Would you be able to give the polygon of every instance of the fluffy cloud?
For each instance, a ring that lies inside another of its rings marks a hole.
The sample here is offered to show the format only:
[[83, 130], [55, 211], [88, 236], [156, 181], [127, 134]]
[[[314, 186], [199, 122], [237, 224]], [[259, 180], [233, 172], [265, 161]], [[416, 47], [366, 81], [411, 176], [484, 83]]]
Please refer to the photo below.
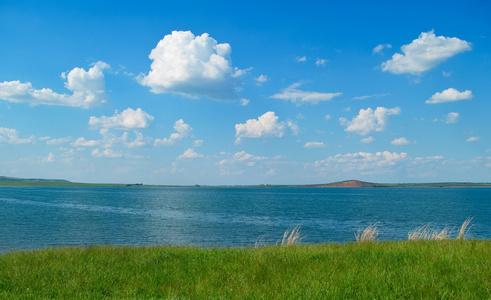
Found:
[[177, 93], [192, 97], [198, 97], [202, 96], [217, 100], [232, 100], [237, 98], [236, 90], [241, 84], [237, 77], [244, 73], [239, 70], [234, 70], [230, 59], [231, 51], [230, 45], [226, 43], [220, 44], [206, 33], [196, 37], [189, 31], [173, 31], [172, 34], [166, 35], [150, 53], [149, 58], [153, 60], [150, 71], [146, 76], [142, 74], [138, 78], [139, 84], [150, 87], [152, 93]]
[[345, 131], [355, 132], [361, 135], [366, 135], [374, 131], [384, 131], [388, 123], [389, 115], [398, 115], [401, 113], [401, 109], [397, 107], [389, 109], [382, 107], [378, 107], [374, 112], [371, 108], [365, 110], [360, 108], [359, 115], [349, 122], [346, 118], [340, 118], [339, 120], [341, 125], [347, 127]]
[[191, 159], [203, 157], [203, 155], [201, 154], [196, 153], [193, 148], [188, 148], [183, 154], [178, 157], [180, 159]]
[[106, 149], [102, 151], [100, 151], [98, 147], [91, 152], [91, 153], [93, 157], [99, 158], [103, 157], [110, 158], [119, 158], [123, 156], [121, 153], [114, 152], [114, 151], [110, 149]]
[[81, 137], [76, 140], [76, 141], [72, 143], [72, 146], [77, 147], [91, 147], [96, 146], [100, 144], [100, 141], [92, 140], [87, 140], [83, 137]]
[[417, 75], [429, 70], [433, 68], [445, 60], [459, 53], [471, 50], [471, 45], [467, 42], [454, 37], [452, 38], [441, 36], [436, 36], [433, 30], [431, 31], [421, 33], [418, 39], [413, 40], [410, 44], [401, 46], [401, 49], [404, 54], [395, 53], [392, 57], [392, 59], [381, 64], [382, 70], [390, 72], [394, 74], [402, 74], [407, 73]]
[[269, 98], [285, 100], [286, 101], [290, 101], [299, 105], [304, 103], [317, 104], [322, 101], [328, 101], [335, 97], [342, 95], [342, 93], [323, 93], [303, 91], [297, 89], [302, 83], [295, 83], [284, 89], [283, 89], [281, 93], [275, 94]]
[[47, 140], [46, 138], [46, 144], [49, 145], [59, 145], [70, 141], [73, 139], [70, 137], [65, 137], [67, 138], [52, 139], [48, 138]]
[[[134, 148], [145, 147], [152, 145], [157, 146], [171, 146], [175, 145], [177, 141], [189, 136], [193, 129], [181, 119], [174, 123], [174, 128], [176, 132], [172, 133], [169, 138], [159, 139], [154, 139], [150, 137], [146, 137], [137, 130], [133, 130], [135, 138], [130, 137], [131, 133], [125, 132], [120, 136], [113, 133], [109, 127], [121, 129], [140, 128], [146, 127], [153, 118], [142, 111], [138, 112], [130, 109], [130, 113], [125, 115], [124, 113], [119, 114], [117, 113], [112, 117], [99, 118], [96, 123], [91, 117], [92, 124], [103, 127], [99, 132], [103, 137], [98, 140], [87, 140], [82, 136], [70, 144], [75, 147], [93, 147], [98, 146], [106, 149], [116, 147]], [[111, 153], [94, 152], [94, 156], [98, 157], [102, 155], [106, 157], [110, 157]], [[201, 140], [196, 140], [194, 144], [199, 147], [204, 141]], [[127, 156], [125, 157], [135, 158], [135, 156]], [[143, 116], [145, 118], [138, 118]]]
[[374, 142], [376, 140], [371, 136], [369, 136], [369, 137], [361, 139], [360, 142], [362, 143], [369, 144]]
[[257, 85], [260, 85], [268, 80], [268, 77], [265, 75], [262, 74], [258, 77], [253, 79], [257, 82]]
[[479, 137], [470, 137], [465, 141], [470, 142], [474, 142], [479, 141], [482, 139]]
[[198, 139], [193, 142], [193, 147], [199, 147], [203, 145], [204, 141], [200, 139]]
[[159, 139], [155, 139], [154, 144], [156, 146], [173, 146], [179, 140], [189, 135], [193, 129], [181, 119], [177, 121], [176, 121], [174, 125], [174, 129], [178, 132], [172, 133], [170, 137], [169, 138]]
[[302, 56], [304, 57], [297, 57], [296, 60], [298, 62], [305, 62], [307, 60], [306, 56]]
[[100, 140], [87, 140], [83, 137], [79, 138], [74, 142], [71, 145], [75, 147], [92, 147], [99, 146], [103, 148], [123, 147], [130, 148], [146, 147], [153, 143], [153, 139], [149, 137], [145, 137], [139, 132], [135, 130], [134, 132], [135, 138], [131, 140], [129, 132], [124, 132], [121, 136], [117, 136], [108, 129], [106, 128], [102, 128], [99, 133], [103, 136]]
[[56, 161], [55, 157], [52, 152], [50, 152], [47, 157], [42, 158], [42, 162], [45, 163], [52, 163]]
[[249, 103], [251, 101], [245, 98], [243, 98], [240, 100], [240, 104], [243, 106], [247, 106]]
[[33, 134], [28, 138], [21, 138], [19, 133], [16, 129], [0, 127], [0, 144], [28, 144], [33, 142], [34, 138]]
[[460, 117], [459, 113], [455, 112], [452, 112], [446, 115], [444, 120], [443, 120], [446, 124], [457, 123]]
[[33, 89], [31, 82], [22, 83], [19, 81], [12, 81], [0, 83], [0, 99], [12, 102], [21, 103], [28, 103], [32, 105], [53, 105], [68, 106], [88, 108], [105, 102], [106, 98], [105, 91], [105, 83], [103, 69], [109, 68], [109, 65], [100, 61], [87, 71], [82, 68], [75, 68], [67, 74], [63, 73], [62, 76], [66, 80], [65, 87], [74, 93], [70, 95], [66, 94], [59, 94], [48, 88], [38, 89]]
[[295, 136], [298, 132], [298, 127], [295, 123], [290, 121], [284, 122], [278, 122], [279, 117], [274, 114], [276, 113], [270, 111], [255, 119], [251, 119], [247, 120], [245, 124], [235, 124], [236, 134], [236, 143], [240, 143], [242, 138], [252, 138], [275, 137], [283, 137], [286, 133], [289, 127], [292, 132]]
[[387, 171], [387, 168], [393, 166], [407, 159], [407, 153], [403, 152], [399, 153], [384, 151], [383, 152], [369, 153], [363, 152], [342, 154], [338, 154], [334, 156], [331, 156], [326, 159], [317, 161], [312, 165], [315, 167], [320, 169], [317, 170], [321, 171], [338, 172], [336, 171], [346, 172], [355, 170], [372, 173], [382, 172]]
[[[250, 167], [254, 166], [257, 162], [262, 161], [275, 160], [280, 158], [280, 156], [272, 157], [257, 156], [247, 153], [244, 151], [240, 151], [229, 157], [221, 160], [221, 161], [217, 164], [221, 166], [230, 165], [241, 164], [245, 164]], [[221, 153], [224, 154], [226, 153]]]
[[125, 147], [130, 148], [144, 147], [152, 144], [153, 140], [152, 138], [148, 137], [144, 137], [140, 132], [136, 131], [133, 132], [136, 136], [136, 137], [133, 141], [129, 140], [129, 133], [125, 132], [122, 137], [122, 142]]
[[372, 51], [374, 54], [378, 53], [382, 53], [382, 50], [385, 48], [392, 48], [392, 45], [390, 44], [380, 44], [376, 46]]
[[304, 148], [323, 148], [327, 146], [322, 142], [308, 142], [303, 145]]
[[468, 100], [472, 98], [473, 97], [472, 92], [473, 91], [467, 90], [463, 92], [459, 92], [458, 90], [451, 88], [450, 88], [440, 93], [438, 92], [433, 95], [429, 100], [425, 101], [426, 104], [434, 104], [448, 102], [452, 102], [462, 100]]
[[392, 145], [396, 145], [397, 146], [410, 144], [411, 142], [406, 139], [405, 137], [400, 137], [402, 138], [396, 138], [392, 141], [391, 142]]
[[89, 123], [92, 127], [121, 129], [125, 130], [129, 129], [146, 128], [150, 126], [150, 124], [154, 119], [154, 117], [145, 112], [140, 108], [136, 110], [129, 108], [120, 113], [116, 110], [113, 116], [109, 117], [103, 116], [99, 118], [92, 116], [90, 118]]

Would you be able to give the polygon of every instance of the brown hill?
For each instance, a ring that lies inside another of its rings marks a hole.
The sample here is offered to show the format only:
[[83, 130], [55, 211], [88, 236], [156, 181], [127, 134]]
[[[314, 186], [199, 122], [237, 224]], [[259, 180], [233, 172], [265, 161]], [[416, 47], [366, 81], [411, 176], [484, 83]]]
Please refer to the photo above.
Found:
[[318, 187], [330, 187], [334, 188], [343, 187], [347, 187], [351, 188], [356, 187], [374, 187], [374, 184], [357, 180], [350, 180], [346, 181], [338, 182], [333, 183], [316, 185]]

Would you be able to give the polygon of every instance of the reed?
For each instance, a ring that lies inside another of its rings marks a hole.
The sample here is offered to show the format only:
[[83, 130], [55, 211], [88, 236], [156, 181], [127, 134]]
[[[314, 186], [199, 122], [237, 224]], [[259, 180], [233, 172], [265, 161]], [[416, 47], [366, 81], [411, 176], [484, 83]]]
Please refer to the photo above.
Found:
[[378, 226], [379, 222], [377, 222], [366, 227], [363, 231], [359, 228], [357, 233], [355, 233], [355, 237], [357, 242], [362, 242], [360, 243], [367, 242], [371, 242], [375, 241], [375, 240], [379, 234], [378, 230]]
[[267, 246], [267, 242], [264, 241], [264, 237], [266, 236], [263, 235], [258, 238], [257, 238], [255, 243], [254, 248], [258, 248]]
[[[408, 236], [408, 240], [447, 240], [451, 238], [453, 233], [454, 229], [447, 226], [440, 231], [434, 228], [430, 222], [428, 224], [421, 226], [409, 231]], [[461, 227], [456, 238], [456, 239], [460, 240], [465, 239], [469, 231], [474, 225], [469, 226], [471, 221], [472, 221], [473, 217], [468, 217], [464, 222]]]
[[435, 230], [431, 223], [428, 223], [428, 224], [421, 226], [409, 231], [408, 236], [408, 240], [446, 240], [450, 239], [453, 230], [452, 230], [448, 227], [443, 228], [441, 231]]
[[457, 239], [461, 240], [466, 238], [466, 236], [469, 231], [474, 225], [469, 226], [470, 222], [472, 221], [473, 217], [468, 217], [464, 222], [461, 227], [458, 234]]
[[298, 244], [302, 243], [300, 242], [305, 238], [300, 235], [300, 224], [296, 226], [288, 229], [284, 232], [283, 237], [280, 244], [282, 246], [288, 246]]

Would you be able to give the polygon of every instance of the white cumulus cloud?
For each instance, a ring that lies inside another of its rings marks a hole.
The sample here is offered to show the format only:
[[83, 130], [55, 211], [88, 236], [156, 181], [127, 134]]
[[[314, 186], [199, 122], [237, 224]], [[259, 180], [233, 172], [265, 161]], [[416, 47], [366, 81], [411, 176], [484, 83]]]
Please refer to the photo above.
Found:
[[176, 121], [174, 125], [174, 129], [178, 132], [172, 133], [170, 137], [168, 138], [159, 139], [155, 139], [154, 144], [156, 146], [171, 146], [175, 145], [176, 142], [181, 139], [188, 136], [191, 132], [193, 130], [191, 126], [187, 124], [181, 119], [177, 121]]
[[360, 142], [362, 143], [369, 144], [374, 142], [376, 140], [371, 136], [369, 136], [369, 137], [361, 139]]
[[323, 160], [316, 161], [313, 164], [314, 167], [319, 168], [320, 171], [338, 172], [346, 172], [355, 170], [360, 171], [375, 173], [387, 171], [386, 168], [392, 167], [407, 159], [407, 153], [404, 152], [400, 153], [386, 151], [373, 153], [361, 152], [354, 153], [338, 154], [327, 158]]
[[[263, 161], [267, 161], [276, 160], [282, 157], [278, 156], [274, 157], [270, 157], [258, 156], [245, 152], [246, 151], [239, 151], [241, 152], [237, 152], [233, 155], [225, 158], [221, 160], [218, 164], [218, 165], [222, 166], [240, 164], [244, 164], [250, 167], [255, 166], [257, 162]], [[221, 154], [224, 155], [228, 155], [225, 153]]]
[[100, 152], [99, 148], [95, 148], [91, 153], [93, 157], [99, 158], [103, 157], [110, 158], [119, 158], [123, 156], [121, 153], [114, 152], [113, 150], [109, 149], [105, 149], [101, 151]]
[[474, 142], [479, 141], [482, 139], [479, 137], [469, 137], [467, 140], [467, 142]]
[[441, 103], [458, 101], [463, 100], [469, 100], [473, 97], [472, 92], [473, 91], [468, 90], [461, 92], [453, 88], [450, 88], [440, 93], [438, 92], [433, 95], [429, 100], [425, 101], [426, 104], [434, 104]]
[[144, 137], [143, 134], [137, 131], [133, 131], [136, 136], [137, 137], [133, 140], [129, 140], [129, 135], [126, 131], [123, 135], [121, 139], [124, 146], [128, 148], [133, 148], [144, 147], [152, 144], [153, 140], [152, 138], [148, 137]]
[[262, 74], [258, 77], [253, 79], [257, 82], [258, 85], [260, 85], [268, 80], [268, 77], [265, 75]]
[[149, 127], [151, 123], [155, 118], [144, 111], [140, 107], [136, 110], [130, 109], [132, 108], [128, 108], [119, 114], [117, 109], [112, 117], [103, 116], [99, 118], [91, 116], [89, 120], [89, 125], [96, 128], [110, 128], [127, 130], [128, 129], [137, 129], [145, 128]]
[[242, 85], [236, 75], [244, 74], [240, 70], [232, 68], [231, 55], [231, 46], [227, 43], [220, 44], [207, 33], [197, 36], [189, 31], [173, 31], [172, 34], [166, 35], [150, 53], [149, 57], [152, 61], [151, 69], [147, 75], [141, 74], [138, 78], [139, 84], [150, 87], [152, 93], [177, 93], [192, 97], [204, 96], [212, 99], [226, 101], [237, 99], [236, 89]]
[[72, 146], [79, 147], [91, 147], [96, 146], [100, 144], [100, 141], [92, 140], [87, 140], [83, 137], [81, 137], [76, 140], [76, 141], [72, 143]]
[[459, 53], [471, 50], [471, 44], [466, 41], [459, 39], [455, 37], [451, 38], [442, 36], [435, 36], [433, 29], [432, 31], [420, 33], [420, 36], [409, 44], [401, 47], [403, 54], [397, 53], [392, 56], [392, 59], [382, 63], [381, 67], [383, 71], [387, 71], [394, 74], [402, 74], [407, 73], [415, 75], [420, 74], [433, 68], [445, 60]]
[[452, 112], [446, 115], [444, 120], [443, 121], [447, 124], [457, 123], [460, 117], [459, 113], [455, 112]]
[[196, 153], [193, 148], [188, 148], [185, 152], [178, 157], [180, 159], [191, 159], [203, 157], [203, 155], [201, 154]]
[[59, 145], [70, 141], [73, 139], [70, 137], [64, 137], [66, 138], [52, 139], [46, 139], [46, 144], [49, 145]]
[[52, 163], [56, 161], [55, 157], [51, 151], [46, 158], [45, 156], [42, 160], [43, 163]]
[[275, 94], [269, 98], [284, 100], [290, 101], [299, 105], [306, 103], [314, 104], [318, 104], [322, 101], [328, 101], [335, 97], [342, 95], [343, 94], [338, 92], [336, 93], [323, 93], [306, 91], [302, 91], [297, 89], [302, 83], [295, 83], [282, 90], [281, 93]]
[[59, 94], [48, 88], [38, 89], [33, 89], [31, 82], [22, 83], [19, 81], [6, 81], [0, 84], [0, 99], [12, 102], [21, 103], [28, 103], [31, 105], [54, 105], [80, 107], [85, 108], [89, 108], [102, 103], [106, 102], [105, 87], [105, 83], [103, 69], [109, 68], [109, 65], [100, 61], [87, 71], [82, 68], [75, 68], [67, 74], [63, 73], [62, 76], [66, 80], [65, 87], [74, 93], [72, 94]]
[[391, 142], [392, 145], [396, 145], [397, 146], [410, 144], [411, 142], [406, 139], [405, 137], [400, 137], [402, 138], [396, 138], [392, 141]]
[[239, 124], [235, 124], [236, 134], [236, 143], [240, 143], [242, 138], [252, 138], [275, 137], [283, 137], [287, 132], [289, 128], [294, 136], [298, 133], [298, 128], [297, 124], [291, 121], [278, 121], [279, 117], [274, 114], [276, 113], [269, 111], [264, 114], [256, 119], [250, 119], [245, 122], [247, 123]]
[[33, 142], [34, 138], [32, 134], [29, 138], [24, 138], [20, 137], [20, 133], [15, 129], [11, 128], [0, 127], [0, 144], [28, 144]]
[[397, 107], [390, 109], [382, 107], [377, 107], [375, 111], [370, 108], [366, 109], [360, 109], [358, 116], [349, 121], [345, 118], [340, 118], [339, 120], [341, 125], [346, 127], [345, 131], [355, 132], [361, 135], [366, 135], [374, 131], [381, 132], [379, 131], [384, 131], [388, 123], [389, 117], [391, 115], [398, 115], [401, 113], [401, 109]]
[[240, 104], [243, 106], [247, 106], [249, 103], [251, 101], [245, 98], [243, 98], [240, 100]]
[[193, 147], [199, 147], [203, 145], [204, 141], [200, 139], [196, 139], [193, 143]]

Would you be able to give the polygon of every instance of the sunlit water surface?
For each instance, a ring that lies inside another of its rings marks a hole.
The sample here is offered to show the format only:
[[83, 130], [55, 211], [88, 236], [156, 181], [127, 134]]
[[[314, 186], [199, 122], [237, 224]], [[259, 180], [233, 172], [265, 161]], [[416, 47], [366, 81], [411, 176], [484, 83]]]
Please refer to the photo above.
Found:
[[353, 241], [356, 230], [379, 221], [380, 240], [396, 240], [407, 239], [408, 230], [431, 222], [437, 228], [448, 226], [457, 228], [469, 215], [474, 217], [469, 235], [473, 238], [491, 239], [491, 189], [487, 188], [259, 188], [160, 188], [134, 187], [1, 187], [0, 192], [0, 252], [66, 245], [71, 246], [102, 244], [125, 245], [162, 245], [191, 244], [199, 246], [253, 246], [259, 238], [263, 243], [275, 243], [287, 229], [300, 224], [305, 243], [346, 242]]

